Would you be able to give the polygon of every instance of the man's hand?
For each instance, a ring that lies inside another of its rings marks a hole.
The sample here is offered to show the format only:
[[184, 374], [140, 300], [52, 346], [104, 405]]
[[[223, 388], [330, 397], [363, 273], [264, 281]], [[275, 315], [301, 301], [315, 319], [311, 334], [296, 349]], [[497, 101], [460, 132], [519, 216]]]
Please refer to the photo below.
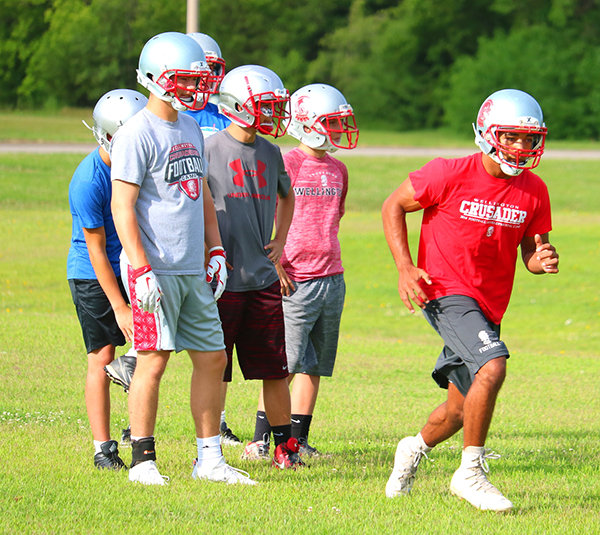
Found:
[[281, 288], [281, 292], [282, 296], [290, 297], [291, 292], [296, 291], [293, 281], [289, 277], [287, 273], [278, 261], [275, 265], [280, 281]]
[[412, 265], [399, 269], [399, 276], [398, 289], [400, 297], [404, 304], [413, 315], [415, 311], [411, 299], [421, 308], [425, 308], [425, 306], [429, 301], [429, 299], [418, 283], [423, 279], [427, 284], [431, 285], [431, 280], [427, 272]]
[[217, 246], [210, 249], [209, 253], [210, 259], [206, 271], [206, 282], [209, 283], [213, 281], [213, 278], [217, 283], [214, 295], [215, 301], [220, 298], [225, 288], [227, 279], [226, 256], [225, 250], [221, 246]]
[[162, 293], [157, 280], [149, 264], [133, 271], [133, 278], [134, 278], [136, 298], [138, 306], [143, 312], [154, 313], [158, 308]]
[[558, 268], [559, 256], [554, 247], [549, 243], [543, 243], [542, 238], [539, 234], [536, 234], [534, 238], [536, 249], [534, 254], [540, 265], [542, 270], [547, 273], [558, 273]]
[[132, 312], [129, 306], [125, 305], [118, 308], [113, 308], [115, 314], [115, 318], [120, 329], [123, 333], [125, 337], [128, 342], [133, 342], [133, 321]]
[[274, 263], [272, 264], [277, 264], [279, 261], [282, 255], [285, 243], [281, 243], [277, 240], [273, 238], [264, 248], [265, 250], [269, 251], [267, 255], [269, 259]]

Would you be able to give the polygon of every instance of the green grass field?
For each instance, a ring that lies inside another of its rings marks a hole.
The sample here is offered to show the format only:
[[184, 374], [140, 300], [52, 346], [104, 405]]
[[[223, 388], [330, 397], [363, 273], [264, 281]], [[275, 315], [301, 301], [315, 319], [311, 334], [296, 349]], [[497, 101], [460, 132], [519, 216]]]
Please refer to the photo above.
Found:
[[[405, 534], [594, 534], [600, 532], [600, 476], [598, 450], [600, 439], [599, 351], [600, 313], [597, 266], [600, 261], [600, 216], [597, 162], [547, 161], [538, 169], [549, 185], [554, 209], [554, 230], [550, 237], [561, 255], [561, 273], [556, 276], [534, 276], [519, 267], [513, 297], [503, 325], [503, 337], [511, 350], [508, 377], [500, 396], [487, 445], [503, 456], [491, 464], [491, 480], [516, 504], [513, 514], [500, 515], [481, 512], [449, 495], [449, 481], [460, 460], [461, 433], [432, 451], [431, 462], [423, 461], [412, 495], [406, 499], [388, 500], [384, 493], [398, 439], [419, 431], [430, 411], [445, 398], [429, 377], [441, 343], [420, 315], [410, 316], [397, 296], [395, 269], [382, 232], [379, 211], [382, 201], [410, 171], [426, 162], [418, 158], [348, 158], [351, 186], [340, 235], [348, 289], [335, 377], [323, 381], [310, 441], [332, 457], [311, 462], [309, 468], [292, 474], [240, 460], [241, 447], [224, 449], [230, 464], [248, 470], [259, 486], [242, 488], [193, 481], [189, 475], [196, 445], [188, 403], [191, 366], [185, 353], [172, 357], [163, 381], [156, 434], [160, 469], [172, 479], [165, 489], [129, 484], [126, 473], [101, 473], [92, 467], [93, 448], [84, 403], [85, 351], [67, 284], [65, 263], [71, 234], [67, 195], [68, 182], [82, 155], [0, 155], [0, 340], [0, 533], [63, 534], [97, 533], [184, 534], [192, 533]], [[228, 422], [245, 440], [251, 439], [259, 384], [243, 381], [237, 368], [228, 398]], [[127, 423], [126, 394], [112, 386], [114, 438]], [[420, 215], [410, 216], [411, 242], [416, 246]], [[130, 461], [130, 450], [122, 450], [125, 461]], [[92, 138], [83, 128], [86, 143]]]
[[[58, 112], [38, 111], [10, 111], [0, 109], [0, 123], [3, 127], [0, 131], [0, 143], [24, 142], [35, 143], [58, 143], [62, 142], [79, 143], [94, 143], [90, 132], [82, 123], [82, 119], [92, 126], [92, 109], [65, 108]], [[360, 147], [387, 146], [430, 147], [474, 147], [471, 126], [467, 124], [463, 135], [443, 129], [406, 132], [378, 131], [361, 128], [359, 142]], [[598, 150], [600, 146], [599, 141], [555, 141], [550, 134], [547, 144], [551, 149]], [[287, 135], [275, 141], [281, 145], [296, 145], [296, 140]]]

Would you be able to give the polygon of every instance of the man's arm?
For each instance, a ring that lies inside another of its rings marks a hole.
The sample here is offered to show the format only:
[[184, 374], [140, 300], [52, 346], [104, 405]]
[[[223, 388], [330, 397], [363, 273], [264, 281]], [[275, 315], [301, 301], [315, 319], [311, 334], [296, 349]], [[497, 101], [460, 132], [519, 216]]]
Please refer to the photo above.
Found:
[[116, 320], [119, 327], [128, 341], [132, 341], [133, 337], [132, 315], [131, 310], [123, 297], [115, 274], [106, 252], [106, 238], [104, 226], [92, 229], [83, 228], [83, 231], [91, 263], [99, 283], [107, 297], [115, 314]]
[[530, 272], [535, 274], [552, 273], [558, 273], [558, 268], [559, 256], [554, 247], [549, 242], [549, 234], [546, 233], [541, 235], [537, 234], [533, 237], [525, 236], [521, 243], [521, 252], [523, 261], [526, 267]]
[[274, 264], [278, 263], [282, 255], [293, 216], [295, 201], [295, 194], [291, 186], [286, 197], [279, 196], [277, 208], [277, 223], [275, 235], [271, 241], [263, 249], [269, 250], [268, 257]]
[[142, 244], [141, 235], [135, 211], [135, 207], [139, 193], [139, 186], [135, 184], [115, 179], [112, 183], [112, 195], [111, 208], [116, 229], [120, 240], [126, 255], [133, 269], [137, 269], [149, 264], [145, 251]]
[[139, 185], [118, 180], [114, 180], [111, 206], [115, 225], [120, 240], [126, 255], [133, 269], [133, 277], [135, 288], [135, 299], [139, 308], [144, 312], [155, 313], [159, 305], [162, 293], [155, 275], [150, 265], [143, 246], [135, 209], [136, 202], [139, 194]]
[[206, 179], [202, 179], [203, 187], [203, 203], [204, 215], [205, 237], [205, 243], [208, 249], [218, 246], [222, 246], [217, 217], [211, 192]]
[[428, 284], [432, 284], [429, 275], [423, 270], [416, 267], [412, 260], [408, 243], [408, 234], [406, 222], [406, 213], [417, 211], [422, 209], [421, 205], [414, 199], [415, 191], [409, 179], [406, 179], [386, 200], [383, 204], [382, 211], [383, 226], [386, 239], [393, 256], [399, 275], [398, 289], [401, 299], [410, 312], [414, 314], [414, 308], [411, 300], [423, 309], [429, 299], [418, 284], [420, 280], [424, 280]]

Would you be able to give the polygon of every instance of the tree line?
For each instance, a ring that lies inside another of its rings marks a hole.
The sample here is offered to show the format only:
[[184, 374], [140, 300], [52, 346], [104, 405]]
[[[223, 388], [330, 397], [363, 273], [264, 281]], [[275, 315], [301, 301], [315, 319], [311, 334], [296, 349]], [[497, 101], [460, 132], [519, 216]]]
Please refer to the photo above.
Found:
[[[495, 90], [512, 87], [527, 91], [540, 102], [553, 139], [598, 139], [600, 129], [600, 8], [595, 0], [314, 0], [200, 0], [200, 30], [218, 41], [229, 69], [249, 62], [266, 66], [278, 73], [290, 92], [308, 83], [325, 82], [340, 88], [354, 108], [360, 125], [387, 129], [406, 130], [448, 127], [459, 132], [466, 132], [484, 98]], [[186, 0], [0, 0], [0, 106], [7, 108], [50, 109], [66, 106], [92, 106], [104, 92], [119, 87], [137, 88], [135, 71], [140, 50], [150, 37], [164, 31], [185, 31]]]

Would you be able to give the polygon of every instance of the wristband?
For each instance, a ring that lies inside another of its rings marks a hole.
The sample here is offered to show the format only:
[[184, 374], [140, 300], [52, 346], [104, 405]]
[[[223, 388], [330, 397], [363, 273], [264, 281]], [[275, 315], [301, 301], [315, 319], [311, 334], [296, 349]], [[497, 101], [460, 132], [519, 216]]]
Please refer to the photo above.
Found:
[[226, 253], [223, 247], [221, 246], [217, 246], [212, 248], [209, 250], [209, 257], [211, 258], [215, 256], [221, 256], [226, 258]]
[[134, 279], [138, 278], [142, 275], [151, 271], [152, 271], [151, 265], [147, 265], [133, 270], [133, 275]]

